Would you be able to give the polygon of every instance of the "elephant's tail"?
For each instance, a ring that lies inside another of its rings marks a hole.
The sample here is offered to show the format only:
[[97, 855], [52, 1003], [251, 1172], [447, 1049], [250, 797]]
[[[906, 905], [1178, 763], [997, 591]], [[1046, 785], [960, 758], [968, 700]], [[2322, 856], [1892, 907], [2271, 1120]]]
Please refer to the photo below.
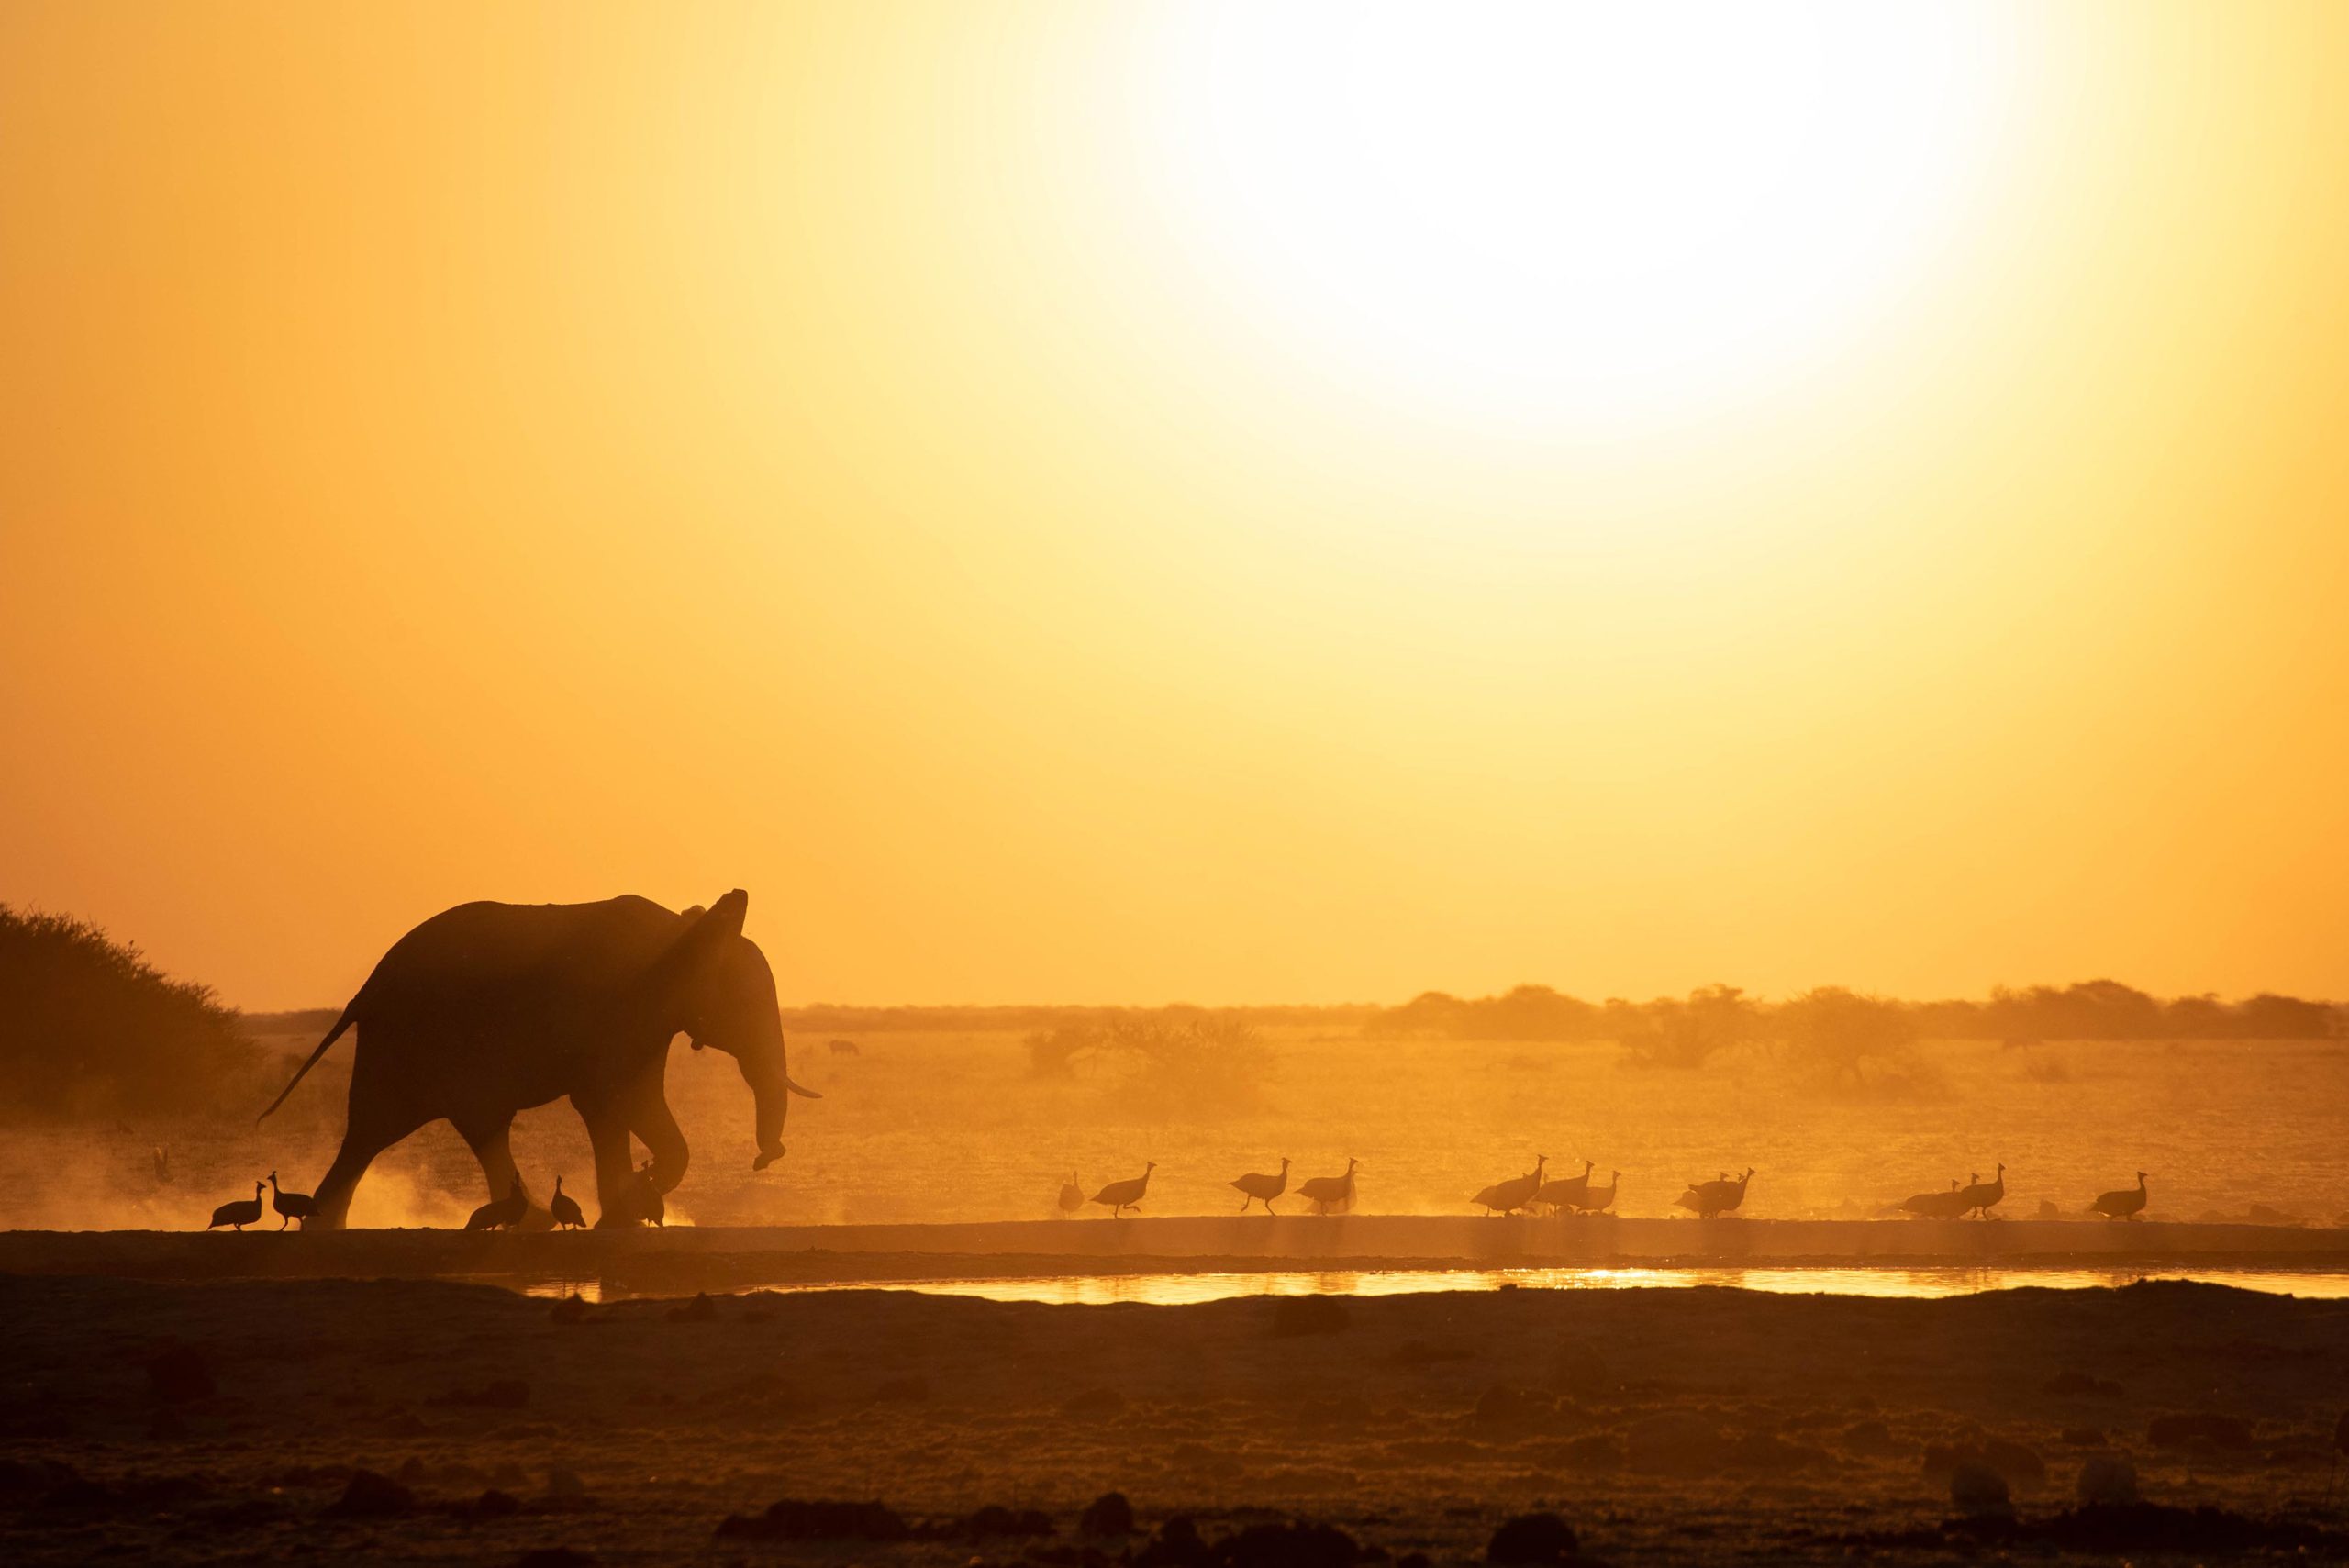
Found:
[[329, 1031], [298, 1070], [285, 1087], [256, 1120], [263, 1120], [282, 1105], [306, 1074], [355, 1021], [356, 997], [353, 1002], [345, 1008]]

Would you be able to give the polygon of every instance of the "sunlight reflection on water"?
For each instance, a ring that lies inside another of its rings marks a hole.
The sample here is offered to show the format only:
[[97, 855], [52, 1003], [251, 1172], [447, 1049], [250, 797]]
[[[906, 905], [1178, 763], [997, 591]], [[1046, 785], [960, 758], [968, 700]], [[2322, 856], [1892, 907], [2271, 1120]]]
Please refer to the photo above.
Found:
[[[1306, 1271], [1232, 1273], [1097, 1274], [785, 1283], [763, 1287], [782, 1294], [818, 1291], [884, 1290], [1059, 1305], [1183, 1305], [1255, 1296], [1380, 1296], [1509, 1288], [1575, 1290], [1718, 1286], [1781, 1294], [1933, 1298], [2027, 1287], [2055, 1289], [2118, 1288], [2144, 1279], [2184, 1280], [2314, 1299], [2349, 1299], [2349, 1274], [2251, 1269], [2144, 1273], [2137, 1269], [2091, 1270], [1958, 1267], [1900, 1268], [1559, 1268], [1475, 1270]], [[531, 1296], [557, 1297], [575, 1294], [591, 1302], [622, 1296], [592, 1280], [537, 1280], [522, 1287]]]

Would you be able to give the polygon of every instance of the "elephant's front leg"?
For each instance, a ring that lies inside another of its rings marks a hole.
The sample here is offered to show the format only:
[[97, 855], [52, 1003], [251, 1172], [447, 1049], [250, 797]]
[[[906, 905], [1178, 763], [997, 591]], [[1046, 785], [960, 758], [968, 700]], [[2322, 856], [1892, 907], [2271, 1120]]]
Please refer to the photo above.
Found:
[[640, 1217], [633, 1198], [635, 1181], [629, 1125], [619, 1095], [573, 1094], [572, 1099], [586, 1128], [594, 1157], [599, 1208], [597, 1229], [635, 1224]]
[[689, 1147], [665, 1099], [665, 1087], [661, 1065], [656, 1063], [651, 1072], [630, 1085], [622, 1101], [629, 1128], [651, 1154], [651, 1180], [664, 1195], [680, 1185], [689, 1163]]

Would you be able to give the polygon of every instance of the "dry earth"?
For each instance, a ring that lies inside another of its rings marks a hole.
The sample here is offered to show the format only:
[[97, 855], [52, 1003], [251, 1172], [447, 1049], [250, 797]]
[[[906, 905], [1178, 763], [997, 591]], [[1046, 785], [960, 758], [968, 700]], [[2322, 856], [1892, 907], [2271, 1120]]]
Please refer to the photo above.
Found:
[[[1495, 1526], [1525, 1509], [1555, 1508], [1601, 1561], [1950, 1559], [1979, 1549], [1943, 1531], [1951, 1489], [1927, 1448], [1970, 1446], [2008, 1476], [2026, 1522], [2067, 1509], [2085, 1457], [2124, 1452], [2150, 1500], [2221, 1507], [2306, 1530], [2316, 1555], [2339, 1554], [2328, 1493], [2336, 1419], [2349, 1400], [2349, 1307], [2171, 1283], [2111, 1291], [2016, 1291], [1936, 1301], [1776, 1296], [1727, 1290], [1461, 1293], [1384, 1298], [1246, 1299], [1188, 1307], [1046, 1307], [874, 1291], [555, 1305], [491, 1287], [421, 1280], [173, 1283], [0, 1276], [0, 1555], [14, 1562], [337, 1561], [508, 1562], [558, 1546], [608, 1562], [1164, 1562], [1182, 1555], [1152, 1541], [1170, 1515], [1194, 1515], [1210, 1543], [1252, 1521], [1297, 1517], [1335, 1524], [1368, 1552], [1480, 1562]], [[879, 1499], [916, 1527], [965, 1518], [987, 1505], [1049, 1515], [1050, 1537], [939, 1532], [908, 1541], [773, 1542], [716, 1533], [722, 1519], [785, 1499]], [[1078, 1511], [1112, 1488], [1130, 1497], [1141, 1528], [1133, 1537], [1085, 1537]], [[377, 1514], [340, 1510], [358, 1467], [393, 1478]], [[2156, 1442], [2155, 1423], [2176, 1415], [2221, 1417], [2201, 1438]]]

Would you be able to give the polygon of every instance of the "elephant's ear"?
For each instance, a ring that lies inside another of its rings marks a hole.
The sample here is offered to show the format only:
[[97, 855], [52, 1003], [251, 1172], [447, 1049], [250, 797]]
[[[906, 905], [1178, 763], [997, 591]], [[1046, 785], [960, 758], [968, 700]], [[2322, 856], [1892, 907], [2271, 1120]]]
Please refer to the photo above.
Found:
[[665, 1004], [688, 989], [712, 964], [733, 940], [740, 936], [747, 910], [747, 892], [735, 888], [720, 897], [704, 913], [688, 912], [689, 924], [646, 973], [646, 986], [655, 1001]]

